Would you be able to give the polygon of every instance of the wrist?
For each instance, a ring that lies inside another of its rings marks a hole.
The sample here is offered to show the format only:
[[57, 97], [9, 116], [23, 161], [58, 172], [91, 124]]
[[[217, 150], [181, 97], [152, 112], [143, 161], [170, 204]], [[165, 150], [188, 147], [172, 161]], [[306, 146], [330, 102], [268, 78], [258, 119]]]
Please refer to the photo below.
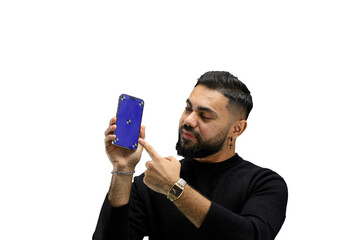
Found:
[[110, 173], [114, 175], [127, 176], [131, 176], [136, 172], [134, 171], [113, 171]]
[[162, 187], [161, 191], [160, 192], [165, 195], [168, 196], [168, 194], [172, 187], [179, 181], [180, 181], [180, 177], [178, 177], [177, 180], [172, 180], [165, 183], [164, 184]]
[[135, 167], [125, 166], [120, 166], [116, 164], [113, 165], [113, 170], [111, 172], [112, 175], [121, 176], [132, 176], [135, 172]]
[[116, 172], [133, 172], [135, 171], [135, 167], [127, 166], [120, 166], [116, 164], [113, 164], [113, 170], [111, 171]]
[[187, 183], [184, 179], [180, 178], [170, 189], [167, 194], [167, 198], [172, 202], [173, 202], [178, 199], [182, 196], [185, 188], [185, 186]]

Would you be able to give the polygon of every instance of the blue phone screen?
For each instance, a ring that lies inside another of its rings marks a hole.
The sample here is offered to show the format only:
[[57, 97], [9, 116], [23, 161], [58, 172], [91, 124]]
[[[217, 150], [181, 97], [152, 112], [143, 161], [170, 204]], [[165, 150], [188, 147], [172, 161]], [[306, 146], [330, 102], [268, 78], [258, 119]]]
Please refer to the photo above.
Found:
[[126, 148], [135, 150], [138, 146], [138, 140], [139, 136], [142, 117], [144, 105], [144, 101], [141, 99], [124, 94], [122, 94], [119, 98], [116, 125], [117, 127], [115, 131], [116, 138], [113, 142], [115, 145]]

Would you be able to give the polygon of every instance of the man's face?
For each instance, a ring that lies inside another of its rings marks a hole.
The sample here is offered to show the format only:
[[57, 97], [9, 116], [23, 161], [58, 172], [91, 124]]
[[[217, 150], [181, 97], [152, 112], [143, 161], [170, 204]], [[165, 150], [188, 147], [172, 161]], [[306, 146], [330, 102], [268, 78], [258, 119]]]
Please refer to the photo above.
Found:
[[230, 118], [230, 114], [227, 108], [228, 99], [224, 95], [217, 91], [213, 90], [201, 85], [197, 85], [186, 102], [186, 107], [181, 117], [179, 124], [179, 138], [176, 147], [178, 154], [184, 157], [195, 158], [204, 158], [212, 155], [224, 149], [224, 144], [226, 141], [231, 127]]

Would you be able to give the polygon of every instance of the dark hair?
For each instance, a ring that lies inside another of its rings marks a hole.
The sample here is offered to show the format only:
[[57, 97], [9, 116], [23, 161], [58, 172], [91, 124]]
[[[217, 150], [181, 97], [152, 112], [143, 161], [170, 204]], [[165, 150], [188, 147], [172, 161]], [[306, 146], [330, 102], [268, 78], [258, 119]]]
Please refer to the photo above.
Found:
[[199, 85], [203, 85], [211, 89], [216, 90], [222, 93], [225, 97], [229, 99], [229, 105], [235, 106], [237, 110], [236, 112], [243, 113], [246, 120], [253, 106], [252, 98], [248, 89], [244, 83], [240, 81], [237, 77], [233, 76], [231, 73], [223, 71], [210, 71], [202, 75], [198, 80], [195, 86]]

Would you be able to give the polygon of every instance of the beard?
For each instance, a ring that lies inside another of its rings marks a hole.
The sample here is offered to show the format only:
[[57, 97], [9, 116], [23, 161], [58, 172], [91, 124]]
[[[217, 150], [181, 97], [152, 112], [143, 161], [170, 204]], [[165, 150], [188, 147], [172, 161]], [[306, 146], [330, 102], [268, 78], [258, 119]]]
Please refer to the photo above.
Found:
[[[186, 158], [202, 158], [210, 156], [220, 151], [224, 144], [227, 137], [227, 134], [230, 128], [230, 126], [219, 133], [213, 138], [207, 141], [203, 141], [199, 133], [195, 131], [191, 126], [184, 125], [179, 128], [178, 141], [176, 145], [177, 154]], [[194, 140], [189, 140], [182, 137], [182, 128], [194, 135], [196, 139], [196, 143], [193, 143]]]

